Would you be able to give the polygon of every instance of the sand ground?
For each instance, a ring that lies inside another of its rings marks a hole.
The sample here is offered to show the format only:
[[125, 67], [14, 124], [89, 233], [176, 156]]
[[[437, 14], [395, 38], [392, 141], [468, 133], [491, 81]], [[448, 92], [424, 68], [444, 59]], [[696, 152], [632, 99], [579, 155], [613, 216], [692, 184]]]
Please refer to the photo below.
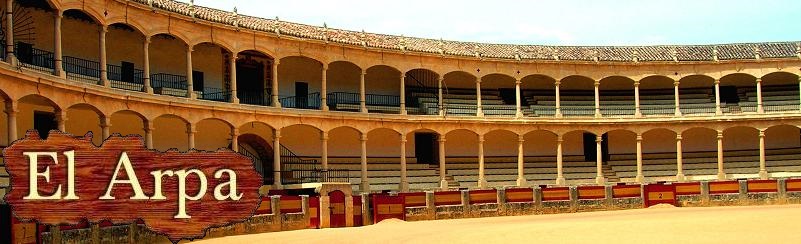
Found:
[[329, 229], [314, 229], [236, 236], [206, 240], [198, 243], [324, 243], [328, 244], [339, 243], [528, 243], [694, 243], [801, 243], [801, 205], [780, 205], [776, 206], [715, 207], [680, 208], [658, 206], [647, 209], [544, 215], [482, 218], [409, 222], [390, 220], [374, 225], [362, 227]]

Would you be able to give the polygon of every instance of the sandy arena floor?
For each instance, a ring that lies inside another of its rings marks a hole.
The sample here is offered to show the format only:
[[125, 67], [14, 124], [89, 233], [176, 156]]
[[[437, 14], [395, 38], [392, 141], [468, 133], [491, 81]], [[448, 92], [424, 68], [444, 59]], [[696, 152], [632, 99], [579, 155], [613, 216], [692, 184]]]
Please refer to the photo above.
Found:
[[227, 237], [208, 240], [199, 243], [335, 243], [546, 243], [750, 243], [801, 243], [801, 205], [781, 205], [776, 206], [721, 207], [693, 208], [658, 207], [647, 209], [548, 215], [502, 217], [410, 222], [391, 220], [374, 225], [364, 227], [329, 229], [314, 229]]

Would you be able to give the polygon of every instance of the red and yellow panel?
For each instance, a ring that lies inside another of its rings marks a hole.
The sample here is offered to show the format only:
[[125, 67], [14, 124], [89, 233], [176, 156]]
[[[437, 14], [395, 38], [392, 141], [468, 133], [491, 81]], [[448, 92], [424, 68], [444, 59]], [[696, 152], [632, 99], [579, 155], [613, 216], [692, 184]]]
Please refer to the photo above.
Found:
[[709, 182], [709, 193], [713, 195], [716, 194], [726, 194], [739, 193], [740, 186], [738, 181], [717, 181], [715, 182]]
[[603, 199], [606, 197], [605, 187], [603, 186], [579, 186], [578, 189], [578, 198], [582, 200]]
[[439, 192], [435, 192], [434, 194], [435, 202], [435, 206], [455, 205], [459, 205], [462, 204], [461, 197], [461, 192], [457, 191], [441, 191]]
[[469, 192], [470, 205], [471, 204], [480, 204], [493, 203], [497, 203], [497, 191], [494, 189], [491, 189], [487, 190], [473, 190]]
[[424, 192], [413, 192], [409, 193], [399, 193], [398, 196], [404, 197], [404, 201], [405, 207], [425, 207], [426, 205], [426, 193]]
[[616, 185], [612, 187], [613, 198], [625, 198], [640, 197], [641, 195], [641, 186], [639, 185]]
[[271, 204], [271, 198], [268, 196], [263, 196], [260, 204], [255, 213], [255, 215], [267, 214], [271, 214], [272, 213]]
[[281, 196], [280, 201], [280, 207], [281, 213], [301, 213], [302, 211], [302, 198], [299, 196]]
[[685, 183], [672, 183], [675, 188], [675, 193], [677, 196], [696, 195], [700, 195], [701, 193], [701, 186], [700, 182], [689, 182]]
[[747, 183], [747, 191], [750, 193], [774, 193], [778, 192], [778, 184], [776, 180], [748, 180]]
[[542, 201], [559, 201], [570, 200], [569, 189], [568, 187], [554, 187], [552, 188], [542, 188]]
[[784, 182], [786, 182], [786, 191], [789, 192], [801, 192], [801, 179], [788, 179]]
[[[645, 207], [647, 207], [659, 204], [667, 204], [676, 205], [677, 187], [676, 185], [653, 184], [651, 185], [645, 185], [645, 195], [644, 203]], [[700, 183], [699, 185], [699, 193], [700, 191]]]
[[511, 189], [506, 189], [505, 195], [507, 204], [508, 203], [531, 202], [535, 201], [534, 200], [533, 195], [533, 189], [531, 188], [509, 188]]

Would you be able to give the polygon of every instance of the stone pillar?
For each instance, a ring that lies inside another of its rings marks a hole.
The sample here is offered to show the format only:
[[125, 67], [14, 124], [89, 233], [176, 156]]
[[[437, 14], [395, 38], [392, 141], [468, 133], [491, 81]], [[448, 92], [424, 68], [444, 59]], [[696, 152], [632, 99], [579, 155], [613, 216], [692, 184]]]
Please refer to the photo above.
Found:
[[685, 181], [685, 176], [683, 172], [683, 160], [682, 155], [683, 157], [682, 146], [682, 136], [679, 132], [676, 137], [676, 149], [677, 153], [676, 157], [677, 163], [677, 172], [676, 179], [679, 183]]
[[361, 145], [361, 173], [360, 192], [370, 192], [370, 186], [368, 177], [367, 160], [367, 142], [368, 136], [366, 132], [361, 134], [361, 139], [360, 137]]
[[100, 35], [99, 39], [100, 49], [100, 58], [99, 62], [100, 68], [100, 78], [102, 86], [110, 87], [110, 84], [108, 80], [107, 74], [108, 66], [107, 62], [106, 37], [108, 30], [108, 26], [102, 25], [100, 28]]
[[637, 81], [635, 82], [634, 82], [635, 102], [635, 112], [634, 116], [638, 118], [643, 116], [642, 115], [640, 103], [640, 94], [639, 87], [640, 83], [641, 82]]
[[674, 116], [678, 116], [676, 117], [682, 116], [682, 114], [680, 108], [680, 97], [679, 88], [680, 82], [678, 81], [676, 81], [672, 84], [674, 84], [674, 91], [675, 107]]
[[189, 45], [187, 45], [186, 54], [186, 68], [187, 90], [187, 97], [191, 99], [197, 98], [196, 97], [196, 95], [194, 91], [193, 76], [193, 64], [192, 57], [193, 47]]
[[759, 164], [760, 168], [759, 173], [760, 179], [768, 179], [769, 174], [768, 173], [766, 169], [765, 148], [765, 130], [760, 128], [759, 133]]
[[327, 75], [328, 65], [329, 64], [325, 63], [322, 65], [321, 82], [321, 89], [320, 96], [321, 100], [320, 109], [323, 111], [327, 111], [330, 109], [327, 105]]
[[560, 102], [560, 81], [556, 81], [555, 84], [555, 117], [560, 118], [562, 117]]
[[409, 185], [407, 177], [407, 173], [406, 150], [406, 143], [407, 141], [406, 134], [402, 133], [400, 135], [400, 164], [401, 169], [400, 176], [400, 181], [399, 192], [409, 192]]
[[400, 79], [400, 93], [399, 97], [400, 103], [400, 114], [402, 115], [406, 115], [407, 113], [406, 106], [405, 87], [405, 73], [401, 71], [399, 81]]
[[57, 123], [57, 129], [61, 131], [62, 132], [66, 132], [66, 127], [67, 115], [66, 111], [62, 110], [57, 110], [55, 113], [55, 119]]
[[594, 84], [594, 90], [595, 110], [595, 117], [598, 118], [602, 117], [602, 115], [600, 111], [600, 107], [599, 90], [600, 81], [595, 81]]
[[238, 90], [236, 64], [237, 54], [236, 54], [232, 52], [231, 55], [229, 62], [230, 62], [230, 79], [231, 89], [230, 93], [231, 98], [230, 99], [231, 103], [238, 104], [240, 103], [237, 93]]
[[557, 156], [556, 154], [557, 172], [556, 185], [560, 185], [561, 186], [566, 184], [566, 181], [563, 175], [563, 152], [562, 147], [563, 139], [562, 135], [557, 135]]
[[600, 185], [605, 183], [604, 174], [603, 176], [602, 161], [603, 161], [602, 156], [602, 140], [603, 140], [601, 135], [597, 135], [599, 136], [596, 136], [596, 168], [597, 172], [596, 179], [596, 184]]
[[345, 198], [345, 226], [348, 227], [353, 227], [353, 221], [354, 213], [353, 215], [354, 205], [353, 196], [348, 194]]
[[[14, 52], [14, 39], [13, 34], [6, 34], [6, 60], [10, 65], [15, 66], [16, 64], [16, 60]], [[6, 0], [6, 33], [14, 33], [13, 18], [13, 4], [14, 0]]]
[[[274, 129], [273, 148], [273, 172], [274, 182], [273, 187], [276, 189], [282, 189], [281, 174], [281, 156], [280, 152], [281, 147], [280, 143], [281, 131], [280, 129]], [[322, 203], [322, 196], [321, 201]]]
[[328, 143], [329, 137], [328, 132], [324, 131], [321, 131], [321, 161], [322, 169], [324, 170], [328, 170]]
[[18, 111], [17, 102], [8, 99], [5, 103], [5, 112], [7, 116], [8, 145], [18, 139], [17, 132], [17, 115], [16, 117]]
[[57, 9], [54, 15], [54, 31], [55, 29], [54, 38], [54, 70], [53, 74], [62, 78], [66, 76], [63, 69], [63, 62], [62, 39], [62, 27], [63, 12]]
[[150, 149], [154, 149], [153, 144], [153, 131], [155, 130], [154, 123], [154, 122], [149, 120], [145, 120], [143, 121], [144, 127], [143, 129], [145, 133], [145, 143], [147, 148]]
[[523, 116], [522, 110], [521, 87], [521, 81], [518, 77], [515, 82], [516, 108], [516, 118], [522, 118]]
[[644, 181], [643, 169], [642, 148], [642, 141], [643, 139], [642, 134], [637, 133], [636, 138], [636, 159], [637, 169], [636, 182], [639, 183], [643, 183]]
[[239, 129], [234, 127], [232, 127], [231, 130], [231, 150], [235, 152], [238, 152], [239, 150], [238, 138], [239, 134]]
[[761, 78], [757, 78], [756, 81], [757, 101], [757, 112], [760, 113], [764, 113], [763, 102], [762, 91], [762, 87], [761, 82], [762, 84], [762, 80]]
[[197, 131], [196, 130], [196, 125], [192, 123], [187, 123], [187, 132], [188, 146], [188, 150], [194, 149], [195, 147], [195, 135]]
[[443, 84], [444, 76], [440, 76], [438, 79], [438, 113], [440, 116], [444, 116], [445, 115], [444, 110], [443, 89]]
[[726, 177], [724, 170], [723, 161], [723, 131], [717, 131], [717, 157], [718, 171], [717, 176], [719, 180], [723, 180], [727, 178]]
[[150, 36], [146, 36], [143, 45], [143, 58], [144, 62], [143, 67], [143, 76], [144, 82], [145, 92], [149, 94], [153, 94], [154, 93], [151, 82], [150, 75], [150, 63], [149, 46], [151, 42], [151, 38]]
[[[48, 225], [48, 228], [50, 232], [51, 236], [51, 243], [62, 243], [62, 236], [60, 226], [54, 225]], [[133, 232], [130, 233], [133, 234]]]
[[448, 187], [448, 183], [446, 179], [446, 173], [445, 164], [446, 166], [445, 157], [445, 141], [446, 143], [445, 135], [440, 134], [438, 139], [439, 145], [439, 164], [440, 184], [440, 188], [443, 189], [447, 189]]
[[272, 67], [272, 75], [273, 73], [272, 82], [271, 93], [272, 105], [277, 108], [281, 108], [281, 106], [279, 98], [279, 92], [278, 71], [278, 66], [280, 62], [280, 60], [274, 60]]
[[518, 187], [522, 187], [527, 186], [527, 180], [526, 182], [524, 167], [525, 167], [524, 163], [524, 135], [518, 135], [518, 144], [517, 153], [518, 151], [517, 160], [517, 174], [518, 174], [516, 183]]
[[100, 116], [100, 121], [99, 125], [101, 129], [102, 132], [101, 137], [102, 135], [102, 140], [104, 140], [110, 137], [110, 131], [111, 121], [110, 117], [106, 116], [102, 116], [101, 118]]
[[362, 70], [360, 77], [359, 97], [360, 107], [360, 112], [364, 113], [368, 113], [368, 110], [366, 106], [366, 93], [365, 82], [366, 70]]
[[481, 85], [481, 79], [478, 78], [477, 77], [475, 82], [476, 84], [476, 96], [477, 100], [476, 101], [477, 109], [476, 116], [479, 117], [484, 117], [482, 105]]
[[479, 168], [478, 183], [478, 187], [483, 189], [487, 186], [487, 182], [485, 178], [485, 172], [484, 151], [484, 135], [479, 134], [478, 137], [478, 152]]
[[716, 112], [715, 110], [716, 115], [722, 115], [721, 105], [720, 96], [720, 81], [719, 79], [715, 79], [714, 84], [715, 94], [715, 98]]

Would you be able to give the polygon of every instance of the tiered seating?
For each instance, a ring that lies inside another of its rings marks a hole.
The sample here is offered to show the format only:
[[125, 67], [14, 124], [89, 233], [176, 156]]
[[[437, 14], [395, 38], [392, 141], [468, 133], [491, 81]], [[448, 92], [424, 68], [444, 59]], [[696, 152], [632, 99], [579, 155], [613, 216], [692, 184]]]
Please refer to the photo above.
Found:
[[[724, 151], [724, 170], [727, 174], [732, 175], [736, 178], [751, 178], [756, 177], [759, 169], [759, 151], [750, 150], [746, 151]], [[717, 152], [683, 152], [683, 169], [685, 176], [692, 177], [696, 179], [715, 179], [717, 174]], [[677, 172], [676, 153], [655, 153], [643, 155], [643, 175], [650, 180], [658, 180], [673, 181]], [[801, 148], [793, 148], [789, 149], [772, 149], [766, 151], [766, 166], [769, 173], [781, 174], [792, 173], [801, 175], [801, 161], [798, 157], [801, 152]], [[616, 173], [624, 181], [633, 181], [636, 176], [636, 155], [611, 155], [608, 163]]]
[[[368, 174], [371, 190], [375, 191], [390, 190], [397, 190], [400, 182], [400, 164], [398, 158], [368, 158]], [[419, 190], [435, 189], [439, 187], [439, 178], [438, 171], [427, 164], [417, 164], [415, 158], [407, 158], [407, 178], [410, 189]], [[348, 170], [349, 181], [352, 185], [354, 191], [358, 191], [361, 175], [361, 168], [360, 159], [356, 158], [329, 158], [329, 169], [335, 169]]]
[[[477, 97], [475, 93], [475, 89], [453, 89], [448, 89], [447, 93], [443, 93], [445, 111], [447, 115], [456, 116], [475, 116], [477, 111]], [[516, 113], [516, 104], [506, 104], [501, 97], [498, 90], [482, 90], [482, 110], [485, 116], [492, 116], [513, 117]], [[410, 95], [416, 99], [423, 114], [438, 114], [438, 94], [434, 94], [418, 89], [409, 89]], [[530, 111], [524, 110], [524, 115], [530, 114]]]
[[[485, 159], [485, 178], [490, 186], [505, 186], [516, 185], [517, 175], [517, 157], [490, 157]], [[525, 177], [530, 184], [554, 184], [557, 177], [556, 158], [553, 156], [542, 156], [538, 157], [525, 157], [524, 171]], [[584, 162], [584, 156], [565, 156], [563, 159], [563, 175], [570, 184], [578, 184], [593, 183], [597, 174], [596, 162]], [[478, 179], [478, 167], [477, 158], [472, 157], [470, 158], [450, 158], [446, 159], [446, 166], [448, 175], [452, 176], [459, 183], [460, 187], [476, 187]]]
[[[661, 89], [659, 90], [641, 90], [640, 102], [641, 114], [646, 115], [672, 115], [675, 111], [675, 98], [673, 89]], [[582, 116], [589, 117], [595, 114], [594, 91], [573, 91], [560, 91], [560, 109], [563, 115], [569, 117]], [[635, 112], [635, 99], [631, 91], [602, 91], [600, 99], [600, 111], [603, 116], [632, 116]], [[694, 114], [715, 113], [714, 95], [710, 95], [711, 90], [706, 88], [700, 89], [694, 88], [692, 89], [681, 89], [680, 94], [680, 106], [683, 114]], [[553, 116], [555, 112], [555, 96], [551, 90], [534, 90], [524, 92], [529, 98], [530, 108], [535, 116]], [[721, 109], [728, 111], [724, 103]]]
[[[763, 109], [768, 112], [775, 111], [799, 111], [799, 92], [798, 85], [784, 85], [782, 86], [764, 86], [762, 89], [763, 105]], [[755, 87], [740, 87], [737, 89], [741, 92], [739, 105], [742, 112], [756, 112], [758, 105], [758, 99]]]

